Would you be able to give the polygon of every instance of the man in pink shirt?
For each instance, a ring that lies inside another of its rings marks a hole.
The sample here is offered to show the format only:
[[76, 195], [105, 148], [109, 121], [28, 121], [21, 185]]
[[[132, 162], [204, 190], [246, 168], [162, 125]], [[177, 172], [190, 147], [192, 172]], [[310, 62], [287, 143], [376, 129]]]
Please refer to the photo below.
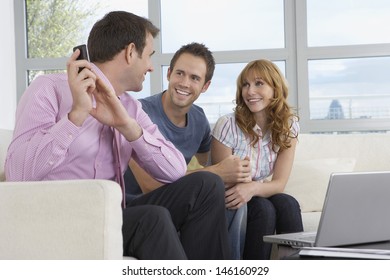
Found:
[[123, 224], [124, 254], [144, 259], [226, 259], [230, 257], [224, 210], [224, 186], [220, 177], [208, 172], [200, 172], [185, 176], [186, 164], [182, 154], [165, 138], [143, 110], [139, 102], [125, 91], [140, 91], [146, 74], [152, 71], [153, 39], [160, 32], [150, 21], [130, 13], [117, 11], [109, 13], [94, 25], [89, 35], [88, 46], [91, 63], [86, 60], [76, 60], [80, 53], [77, 49], [67, 62], [67, 74], [54, 74], [40, 76], [33, 81], [20, 100], [17, 110], [14, 137], [8, 151], [5, 168], [7, 181], [25, 181], [79, 179], [104, 179], [117, 180], [125, 171], [131, 157], [158, 181], [167, 185], [129, 202], [123, 210]]

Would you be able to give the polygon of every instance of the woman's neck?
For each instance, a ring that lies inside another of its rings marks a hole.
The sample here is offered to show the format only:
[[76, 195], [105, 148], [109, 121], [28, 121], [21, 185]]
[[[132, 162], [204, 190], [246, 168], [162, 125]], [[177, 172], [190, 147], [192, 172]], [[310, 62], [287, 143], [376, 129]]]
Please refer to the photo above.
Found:
[[268, 119], [266, 113], [263, 111], [257, 113], [255, 113], [254, 116], [256, 123], [260, 128], [263, 134], [263, 136], [266, 132], [268, 128]]

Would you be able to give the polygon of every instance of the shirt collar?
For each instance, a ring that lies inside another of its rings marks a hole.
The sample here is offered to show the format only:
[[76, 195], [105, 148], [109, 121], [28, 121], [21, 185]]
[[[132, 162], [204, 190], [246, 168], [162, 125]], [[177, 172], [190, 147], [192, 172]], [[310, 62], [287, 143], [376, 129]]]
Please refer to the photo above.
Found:
[[255, 124], [254, 128], [253, 126], [253, 129], [259, 136], [261, 140], [261, 145], [264, 146], [270, 143], [271, 141], [271, 136], [269, 131], [263, 136], [262, 130], [258, 124]]

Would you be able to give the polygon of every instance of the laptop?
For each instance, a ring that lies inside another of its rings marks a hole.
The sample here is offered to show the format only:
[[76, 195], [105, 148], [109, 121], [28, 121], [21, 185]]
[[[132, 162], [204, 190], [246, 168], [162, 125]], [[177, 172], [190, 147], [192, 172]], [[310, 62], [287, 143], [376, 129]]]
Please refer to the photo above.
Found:
[[270, 235], [264, 236], [263, 241], [273, 243], [295, 247], [329, 247], [355, 245], [381, 242], [390, 240], [390, 222], [389, 218], [390, 208], [390, 171], [381, 171], [377, 172], [365, 172], [331, 173], [317, 232], [304, 232]]

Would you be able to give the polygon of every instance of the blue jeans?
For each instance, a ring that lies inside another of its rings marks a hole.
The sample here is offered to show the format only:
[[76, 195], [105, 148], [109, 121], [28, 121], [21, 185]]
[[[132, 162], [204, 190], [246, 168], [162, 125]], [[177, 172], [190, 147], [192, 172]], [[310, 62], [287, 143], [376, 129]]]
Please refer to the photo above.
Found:
[[263, 241], [263, 236], [278, 233], [287, 233], [303, 231], [303, 227], [300, 206], [294, 197], [283, 193], [279, 193], [268, 198], [254, 197], [247, 203], [248, 208], [247, 219], [247, 225], [244, 252], [243, 259], [269, 259], [271, 254], [272, 244]]
[[236, 210], [226, 209], [225, 214], [226, 212], [226, 217], [227, 221], [228, 231], [231, 247], [232, 255], [232, 259], [242, 259], [244, 248], [247, 223], [247, 205], [245, 205]]

